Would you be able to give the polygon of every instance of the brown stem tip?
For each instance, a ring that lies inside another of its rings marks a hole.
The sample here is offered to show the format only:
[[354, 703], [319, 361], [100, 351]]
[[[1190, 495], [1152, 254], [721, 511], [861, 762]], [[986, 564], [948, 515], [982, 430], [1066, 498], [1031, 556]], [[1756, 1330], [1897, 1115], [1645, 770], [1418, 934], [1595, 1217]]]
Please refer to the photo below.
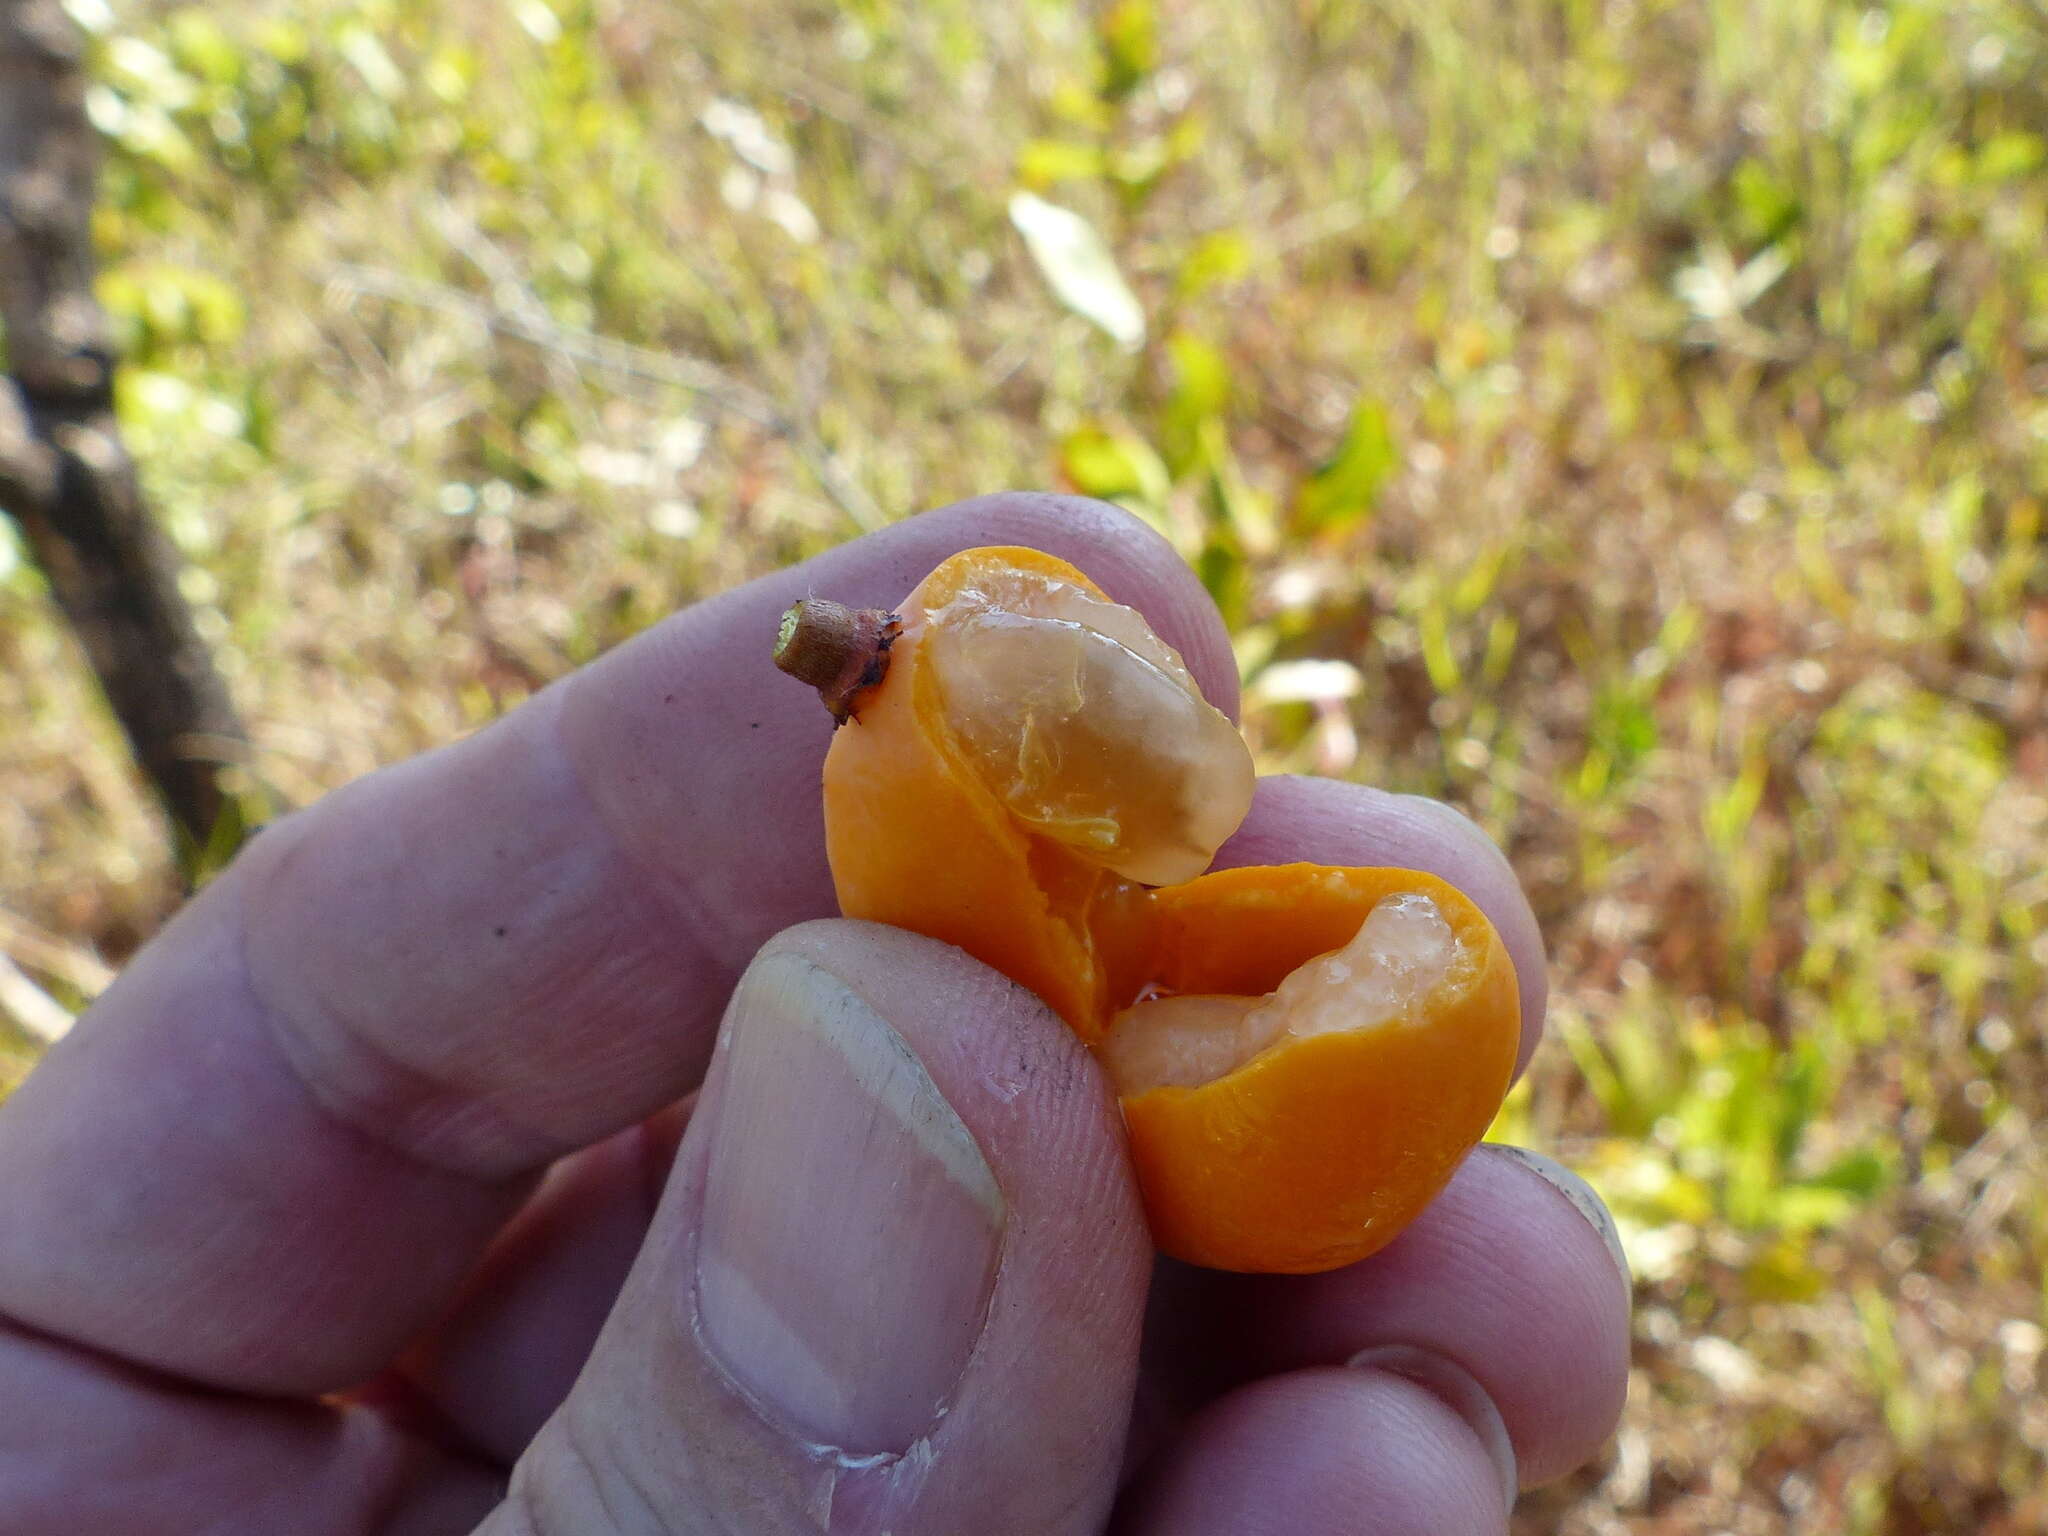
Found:
[[888, 652], [901, 628], [899, 616], [881, 609], [854, 609], [829, 600], [812, 597], [798, 601], [783, 615], [773, 655], [778, 668], [815, 688], [837, 724], [852, 718], [858, 697], [881, 681], [887, 669]]

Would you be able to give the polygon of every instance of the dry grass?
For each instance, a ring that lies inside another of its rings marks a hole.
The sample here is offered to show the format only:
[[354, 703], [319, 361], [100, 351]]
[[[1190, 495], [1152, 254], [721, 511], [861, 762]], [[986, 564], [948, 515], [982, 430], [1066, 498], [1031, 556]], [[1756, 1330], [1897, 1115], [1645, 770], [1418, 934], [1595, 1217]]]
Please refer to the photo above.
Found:
[[[1239, 631], [1266, 760], [1444, 796], [1470, 808], [1510, 849], [1553, 939], [1557, 1036], [1503, 1129], [1563, 1150], [1617, 1205], [1640, 1276], [1635, 1391], [1613, 1455], [1524, 1507], [1527, 1531], [2048, 1531], [2048, 1179], [2038, 1137], [2048, 1115], [2048, 258], [2048, 30], [2031, 4], [1326, 3], [851, 6], [321, 0], [315, 5], [122, 10], [103, 36], [107, 296], [132, 330], [125, 416], [258, 743], [251, 793], [287, 805], [462, 731], [678, 605], [918, 507], [1001, 486], [1073, 483], [1125, 499], [1181, 541]], [[65, 1000], [158, 925], [175, 897], [168, 850], [32, 574], [0, 576], [0, 864], [11, 954]], [[1004, 216], [1022, 185], [1093, 219], [1148, 309], [1152, 340], [1128, 354], [1056, 302]], [[1350, 660], [1363, 685], [1301, 702], [1300, 658]]]

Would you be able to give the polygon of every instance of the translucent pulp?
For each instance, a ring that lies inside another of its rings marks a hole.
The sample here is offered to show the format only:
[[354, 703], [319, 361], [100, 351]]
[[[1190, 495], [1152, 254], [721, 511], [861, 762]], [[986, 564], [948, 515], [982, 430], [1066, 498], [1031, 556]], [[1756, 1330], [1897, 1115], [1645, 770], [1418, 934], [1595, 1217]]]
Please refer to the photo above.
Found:
[[994, 573], [927, 616], [923, 646], [943, 698], [944, 721], [978, 775], [1021, 823], [1127, 879], [1150, 885], [1178, 884], [1202, 872], [1249, 810], [1255, 777], [1249, 753], [1231, 722], [1206, 702], [1177, 654], [1154, 634], [1136, 612], [1040, 572]]
[[1377, 902], [1350, 943], [1298, 966], [1266, 997], [1174, 996], [1138, 1003], [1115, 1015], [1098, 1052], [1120, 1096], [1163, 1086], [1196, 1087], [1228, 1074], [1281, 1041], [1346, 1030], [1360, 1031], [1418, 1021], [1431, 997], [1471, 962], [1434, 900], [1413, 892], [1389, 896]]

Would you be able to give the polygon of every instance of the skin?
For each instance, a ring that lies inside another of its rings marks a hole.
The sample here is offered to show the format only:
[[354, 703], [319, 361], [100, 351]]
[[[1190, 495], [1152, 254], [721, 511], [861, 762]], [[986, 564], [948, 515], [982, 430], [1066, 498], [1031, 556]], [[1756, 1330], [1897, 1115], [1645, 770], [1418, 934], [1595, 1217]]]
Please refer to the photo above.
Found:
[[[821, 1475], [840, 1480], [826, 1529], [912, 1533], [1504, 1532], [1505, 1486], [1555, 1477], [1597, 1451], [1625, 1392], [1628, 1287], [1596, 1220], [1521, 1159], [1483, 1148], [1409, 1233], [1364, 1265], [1307, 1280], [1213, 1275], [1151, 1261], [1109, 1099], [1088, 1056], [1038, 1001], [943, 945], [832, 916], [815, 785], [831, 722], [766, 660], [778, 613], [806, 590], [886, 606], [949, 553], [981, 543], [1031, 543], [1076, 563], [1149, 617], [1221, 707], [1237, 701], [1227, 638], [1195, 580], [1150, 532], [1108, 507], [1066, 498], [999, 495], [923, 516], [675, 616], [466, 741], [368, 777], [265, 831], [133, 964], [0, 1112], [0, 1528], [12, 1532], [817, 1532]], [[764, 946], [826, 966], [884, 1016], [964, 1122], [1009, 1203], [996, 1303], [944, 1420], [918, 1459], [844, 1470], [731, 1389], [692, 1323], [688, 1282], [722, 1079], [704, 1072], [733, 983]], [[1500, 855], [1456, 813], [1345, 785], [1271, 781], [1221, 862], [1407, 863], [1469, 889], [1510, 943], [1522, 985], [1526, 1053], [1541, 1031], [1543, 963], [1533, 920]], [[1027, 1085], [1007, 1098], [979, 1087], [1000, 1072]]]

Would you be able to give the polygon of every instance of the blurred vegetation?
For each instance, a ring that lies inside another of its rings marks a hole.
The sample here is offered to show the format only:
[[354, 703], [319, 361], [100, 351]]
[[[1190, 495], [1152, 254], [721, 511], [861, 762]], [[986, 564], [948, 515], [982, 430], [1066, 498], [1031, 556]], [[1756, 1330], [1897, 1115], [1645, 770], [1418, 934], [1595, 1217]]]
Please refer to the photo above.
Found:
[[[2048, 1158], [2048, 247], [2048, 19], [2029, 0], [1705, 0], [1026, 4], [360, 0], [199, 7], [70, 1], [98, 50], [93, 116], [111, 145], [101, 225], [105, 297], [126, 330], [123, 418], [258, 745], [245, 792], [285, 806], [469, 728], [679, 605], [919, 507], [1002, 486], [1067, 485], [1132, 506], [1195, 562], [1238, 634], [1250, 730], [1268, 766], [1346, 775], [1464, 805], [1508, 847], [1553, 941], [1553, 1040], [1501, 1126], [1583, 1168], [1618, 1209], [1638, 1275], [1637, 1368], [1626, 1426], [1604, 1463], [1523, 1505], [1527, 1532], [2048, 1531]], [[171, 851], [35, 575], [0, 530], [0, 948], [70, 1006], [163, 919], [176, 894]]]

